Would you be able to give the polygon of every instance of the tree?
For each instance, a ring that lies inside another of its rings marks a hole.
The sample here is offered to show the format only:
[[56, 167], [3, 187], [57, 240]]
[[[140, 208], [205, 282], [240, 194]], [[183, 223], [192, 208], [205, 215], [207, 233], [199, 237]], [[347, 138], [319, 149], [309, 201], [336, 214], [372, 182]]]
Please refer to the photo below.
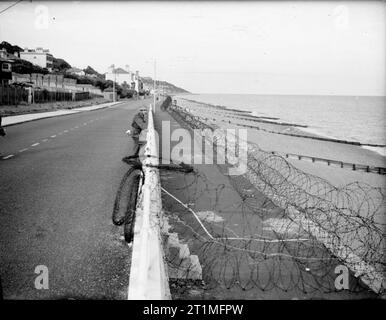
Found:
[[87, 68], [83, 70], [86, 74], [92, 75], [96, 75], [98, 78], [102, 79], [104, 78], [102, 74], [99, 73], [94, 69], [90, 66], [87, 66]]
[[20, 53], [18, 52], [23, 51], [23, 49], [16, 45], [12, 45], [9, 43], [5, 41], [2, 41], [0, 44], [0, 49], [4, 49], [9, 53], [13, 54], [16, 53]]
[[55, 69], [59, 71], [59, 72], [64, 71], [71, 68], [71, 65], [64, 60], [65, 59], [55, 58], [54, 56], [53, 61], [53, 69]]
[[89, 78], [84, 76], [79, 76], [77, 82], [80, 84], [89, 84], [94, 85], [94, 81], [90, 79]]
[[31, 63], [31, 62], [21, 59], [19, 59], [15, 61], [12, 66], [12, 71], [16, 73], [23, 74], [40, 73], [45, 74], [49, 73], [47, 69], [46, 68], [42, 68]]

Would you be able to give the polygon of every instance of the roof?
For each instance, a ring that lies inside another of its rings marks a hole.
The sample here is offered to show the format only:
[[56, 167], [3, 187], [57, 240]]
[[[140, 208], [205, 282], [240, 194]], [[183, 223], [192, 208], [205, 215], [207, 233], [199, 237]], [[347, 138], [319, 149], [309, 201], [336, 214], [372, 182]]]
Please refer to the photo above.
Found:
[[73, 67], [66, 70], [68, 72], [85, 72], [83, 70], [75, 67]]
[[8, 59], [9, 60], [8, 62], [12, 62], [14, 61], [10, 60], [9, 59], [15, 59], [13, 60], [18, 59], [16, 60], [20, 59], [16, 56], [7, 52], [5, 49], [1, 49], [0, 52], [0, 59], [3, 59], [4, 61]]
[[2, 58], [0, 57], [0, 62], [6, 62], [11, 63], [15, 61], [13, 60]]
[[129, 74], [129, 72], [119, 67], [119, 68], [114, 69], [114, 73], [123, 74]]
[[53, 55], [48, 52], [38, 51], [22, 51], [18, 54], [22, 55], [29, 54], [40, 55], [38, 54], [43, 55], [43, 54], [46, 55], [51, 55], [49, 56]]

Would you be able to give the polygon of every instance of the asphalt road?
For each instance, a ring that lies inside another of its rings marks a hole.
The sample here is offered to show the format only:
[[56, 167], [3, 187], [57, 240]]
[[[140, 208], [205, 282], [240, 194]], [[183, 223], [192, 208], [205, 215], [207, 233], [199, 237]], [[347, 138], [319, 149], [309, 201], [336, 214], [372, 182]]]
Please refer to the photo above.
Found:
[[[111, 223], [111, 214], [116, 192], [120, 181], [127, 169], [127, 165], [120, 160], [131, 152], [132, 142], [125, 134], [131, 123], [131, 119], [140, 106], [149, 104], [151, 100], [126, 102], [111, 108], [40, 120], [7, 127], [7, 136], [0, 140], [0, 270], [4, 299], [126, 299], [129, 276], [131, 250], [122, 239], [123, 230]], [[35, 289], [35, 268], [40, 264], [48, 268], [49, 289]]]

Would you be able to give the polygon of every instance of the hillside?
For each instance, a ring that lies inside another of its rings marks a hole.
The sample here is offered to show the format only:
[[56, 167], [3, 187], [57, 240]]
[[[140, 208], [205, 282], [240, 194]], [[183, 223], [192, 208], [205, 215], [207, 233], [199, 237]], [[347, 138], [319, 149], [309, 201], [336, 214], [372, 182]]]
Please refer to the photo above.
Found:
[[[165, 94], [173, 94], [188, 93], [190, 92], [182, 88], [176, 86], [166, 81], [158, 80], [157, 81], [157, 86], [158, 88], [162, 88], [163, 91], [164, 89]], [[141, 79], [146, 87], [151, 88], [153, 88], [153, 79], [150, 77], [141, 77]]]
[[5, 41], [2, 41], [0, 44], [0, 49], [4, 49], [9, 53], [14, 54], [24, 50], [22, 48], [16, 45], [12, 45], [9, 43]]
[[87, 68], [82, 70], [88, 75], [92, 75], [98, 77], [96, 78], [104, 79], [105, 77], [104, 75], [98, 72], [90, 66], [87, 66]]
[[[66, 61], [64, 59], [53, 57], [53, 73], [63, 74], [67, 77], [74, 78], [80, 83], [91, 84], [98, 87], [102, 90], [112, 86], [112, 81], [106, 81], [104, 75], [89, 66], [83, 70], [86, 72], [86, 76], [79, 76], [67, 74], [66, 70], [72, 66]], [[15, 62], [13, 66], [13, 71], [19, 73], [42, 73], [44, 74], [49, 73], [47, 69], [42, 68], [22, 59], [14, 57]], [[168, 94], [189, 93], [189, 92], [166, 81], [157, 80], [157, 86], [158, 88], [162, 87], [165, 93]], [[20, 46], [11, 44], [5, 41], [0, 43], [0, 49], [6, 49], [8, 53], [16, 54], [23, 50]], [[150, 77], [141, 77], [145, 87], [152, 88], [153, 86], [153, 79]], [[122, 91], [121, 86], [117, 86], [118, 92]]]
[[[28, 61], [18, 58], [18, 53], [24, 50], [18, 45], [13, 45], [3, 40], [0, 44], [0, 50], [4, 49], [9, 53], [16, 56], [12, 58], [16, 61], [15, 62], [13, 69], [14, 72], [21, 73], [48, 73], [48, 71], [44, 69], [34, 65]], [[53, 56], [53, 67], [54, 71], [62, 72], [67, 69], [71, 68], [71, 65], [63, 59], [57, 58]]]

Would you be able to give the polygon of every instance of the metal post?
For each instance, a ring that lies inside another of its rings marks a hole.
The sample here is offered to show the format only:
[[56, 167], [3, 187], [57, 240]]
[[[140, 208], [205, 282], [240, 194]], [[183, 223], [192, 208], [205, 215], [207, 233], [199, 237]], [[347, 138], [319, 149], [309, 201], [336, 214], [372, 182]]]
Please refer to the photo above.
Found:
[[112, 71], [114, 76], [113, 85], [113, 102], [115, 102], [115, 83], [116, 77], [115, 70], [115, 66], [113, 63], [112, 67], [113, 67]]
[[113, 102], [115, 102], [115, 70], [113, 69], [114, 78], [113, 85]]

